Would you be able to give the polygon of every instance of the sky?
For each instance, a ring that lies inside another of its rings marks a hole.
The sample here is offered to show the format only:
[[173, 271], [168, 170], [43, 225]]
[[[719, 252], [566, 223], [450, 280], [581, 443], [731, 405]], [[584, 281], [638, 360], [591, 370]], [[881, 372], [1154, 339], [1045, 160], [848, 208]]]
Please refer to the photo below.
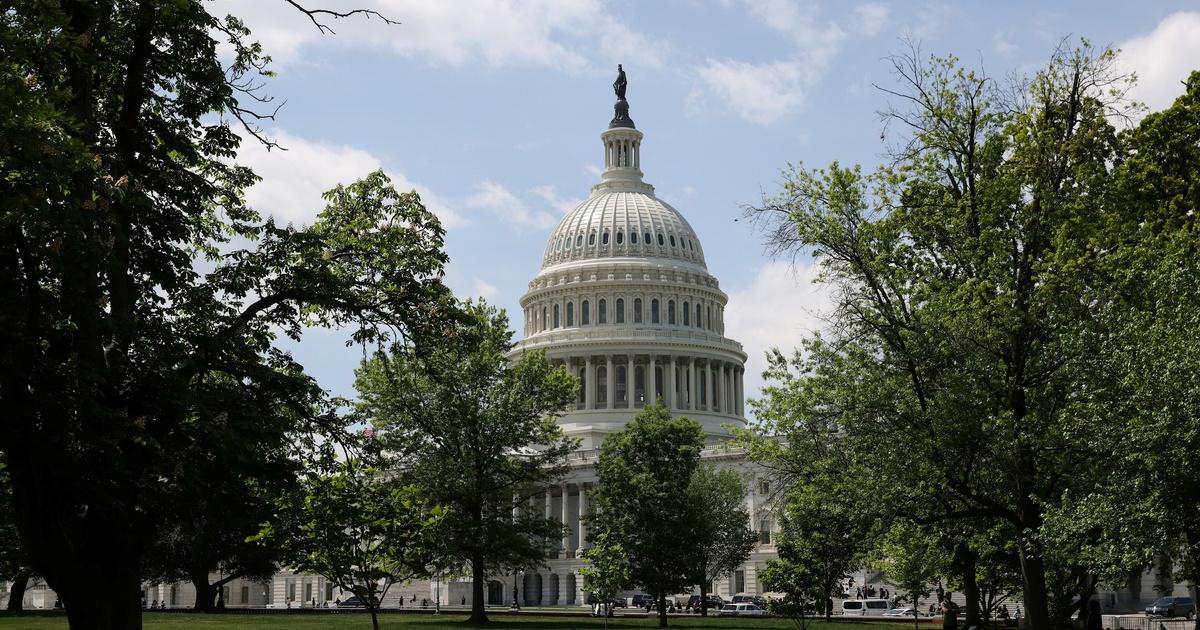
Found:
[[[310, 0], [305, 6], [340, 10], [373, 8], [400, 25], [362, 17], [326, 21], [335, 33], [323, 34], [303, 15], [280, 0], [215, 0], [209, 11], [240, 16], [275, 62], [266, 89], [283, 107], [265, 129], [287, 152], [246, 143], [237, 159], [264, 178], [247, 195], [256, 210], [299, 225], [312, 221], [322, 206], [320, 192], [382, 167], [401, 190], [415, 189], [447, 228], [447, 282], [460, 297], [481, 297], [507, 310], [519, 338], [520, 298], [538, 271], [546, 238], [563, 215], [586, 197], [603, 164], [599, 135], [612, 117], [616, 65], [625, 65], [631, 116], [643, 134], [642, 169], [659, 196], [684, 214], [703, 242], [709, 269], [729, 296], [725, 334], [743, 344], [748, 355], [745, 392], [754, 399], [762, 385], [763, 353], [773, 346], [788, 352], [820, 327], [828, 301], [809, 258], [775, 261], [764, 254], [762, 237], [740, 218], [743, 207], [777, 191], [786, 165], [880, 164], [886, 147], [879, 112], [890, 105], [882, 89], [896, 86], [886, 58], [913, 40], [928, 54], [953, 55], [995, 77], [1035, 72], [1065, 37], [1086, 37], [1095, 45], [1121, 48], [1120, 65], [1140, 78], [1131, 96], [1156, 111], [1183, 92], [1182, 79], [1200, 64], [1200, 7], [1194, 2], [858, 2], [756, 1], [442, 0]], [[311, 330], [289, 349], [323, 387], [338, 395], [353, 397], [353, 372], [364, 351], [344, 346], [349, 331]]]

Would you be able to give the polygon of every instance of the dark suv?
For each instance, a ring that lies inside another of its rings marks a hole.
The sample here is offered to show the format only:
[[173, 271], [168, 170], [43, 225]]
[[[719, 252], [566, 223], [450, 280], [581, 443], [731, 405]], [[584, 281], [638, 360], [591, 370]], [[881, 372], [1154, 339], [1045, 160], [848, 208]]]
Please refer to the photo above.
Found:
[[[707, 604], [706, 608], [711, 611], [717, 611], [721, 609], [725, 602], [720, 596], [712, 594], [707, 595]], [[700, 608], [700, 595], [690, 595], [687, 605], [687, 609], [699, 612]]]
[[1185, 617], [1191, 620], [1195, 614], [1196, 608], [1194, 600], [1189, 597], [1162, 597], [1145, 609], [1145, 613], [1150, 616], [1163, 617]]

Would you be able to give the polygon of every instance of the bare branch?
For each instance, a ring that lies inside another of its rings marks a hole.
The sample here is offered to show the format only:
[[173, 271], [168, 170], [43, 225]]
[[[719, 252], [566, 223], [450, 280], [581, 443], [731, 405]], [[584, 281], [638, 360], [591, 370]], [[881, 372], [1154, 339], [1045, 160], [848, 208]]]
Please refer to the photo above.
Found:
[[295, 0], [283, 0], [306, 15], [322, 34], [337, 34], [330, 27], [319, 20], [318, 16], [322, 15], [338, 19], [359, 15], [365, 15], [368, 19], [373, 16], [382, 20], [386, 24], [399, 26], [400, 22], [391, 20], [377, 11], [368, 9], [355, 9], [345, 12], [341, 12], [325, 9], [307, 9]]

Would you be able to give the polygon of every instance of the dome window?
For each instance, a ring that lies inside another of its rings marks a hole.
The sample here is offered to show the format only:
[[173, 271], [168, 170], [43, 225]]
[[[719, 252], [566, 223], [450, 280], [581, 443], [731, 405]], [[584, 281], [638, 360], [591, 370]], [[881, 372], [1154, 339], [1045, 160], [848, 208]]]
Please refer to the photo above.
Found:
[[676, 240], [674, 235], [670, 235], [669, 237], [670, 245], [673, 247], [677, 246], [676, 245]]
[[587, 300], [583, 300], [581, 306], [581, 311], [580, 315], [581, 321], [581, 325], [590, 325], [590, 302]]
[[637, 244], [638, 242], [638, 234], [635, 232], [631, 232], [630, 236], [631, 244]]
[[607, 316], [606, 299], [600, 299], [598, 303], [598, 324], [607, 324]]
[[560, 308], [559, 304], [553, 304], [553, 324], [552, 328], [559, 328], [561, 324], [560, 313]]
[[547, 310], [544, 306], [542, 309], [541, 326], [541, 330], [544, 331], [546, 330], [547, 318]]
[[649, 232], [645, 232], [644, 235], [644, 243], [648, 245], [652, 244], [652, 240], [651, 233]]
[[575, 245], [577, 247], [581, 247], [583, 243], [583, 235], [581, 234], [576, 236]]
[[667, 310], [668, 324], [672, 325], [676, 324], [676, 304], [674, 300], [668, 300]]
[[602, 234], [602, 240], [601, 238], [602, 245], [608, 245], [609, 243], [609, 239], [610, 237], [608, 232], [606, 232]]
[[624, 236], [623, 232], [619, 230], [616, 234], [616, 244], [619, 245], [623, 244]]
[[633, 311], [633, 323], [642, 323], [642, 301], [639, 297], [634, 300]]
[[625, 322], [624, 299], [618, 298], [615, 304], [616, 311], [615, 313], [616, 323], [620, 324]]
[[695, 326], [702, 329], [702, 325], [701, 316], [702, 312], [701, 305], [697, 303], [695, 306]]
[[690, 313], [689, 302], [683, 302], [682, 322], [684, 326], [690, 326]]
[[707, 306], [707, 328], [710, 330], [713, 330], [712, 311], [711, 306]]
[[663, 234], [659, 233], [657, 236], [658, 244], [660, 247], [665, 246], [665, 242]]
[[589, 236], [588, 241], [588, 245], [591, 246], [595, 245], [596, 237], [595, 233], [590, 233]]
[[660, 304], [658, 299], [653, 299], [651, 303], [651, 323], [656, 324], [660, 324]]
[[566, 326], [570, 327], [574, 325], [574, 306], [573, 302], [568, 302], [566, 306]]

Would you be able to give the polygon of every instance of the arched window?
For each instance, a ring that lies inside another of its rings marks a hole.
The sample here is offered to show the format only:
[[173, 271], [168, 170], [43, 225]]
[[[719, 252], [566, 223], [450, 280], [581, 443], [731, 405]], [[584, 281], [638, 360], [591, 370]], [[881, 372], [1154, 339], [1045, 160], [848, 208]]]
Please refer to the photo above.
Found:
[[573, 302], [568, 302], [566, 306], [566, 326], [574, 326], [574, 306]]
[[635, 232], [631, 232], [630, 236], [631, 244], [637, 244], [638, 242], [638, 234]]
[[651, 323], [656, 324], [660, 323], [660, 305], [658, 299], [653, 299], [651, 303]]
[[541, 330], [544, 331], [547, 326], [547, 309], [543, 306], [541, 317]]
[[685, 301], [682, 308], [683, 310], [683, 318], [682, 322], [684, 326], [690, 326], [690, 313], [689, 302]]
[[583, 240], [583, 235], [581, 234], [577, 236], [575, 242], [575, 246], [578, 247], [582, 246]]
[[646, 399], [646, 367], [639, 365], [635, 367], [634, 374], [635, 374], [633, 391], [634, 395], [633, 399], [636, 406], [640, 407], [645, 405]]
[[657, 235], [658, 239], [658, 243], [660, 247], [665, 245], [664, 238], [663, 234], [660, 233]]
[[553, 328], [560, 328], [560, 306], [557, 304], [553, 304]]
[[623, 232], [619, 230], [616, 234], [616, 244], [619, 245], [623, 244], [624, 236]]
[[639, 297], [634, 300], [633, 313], [633, 323], [642, 323], [642, 301]]
[[712, 310], [711, 306], [707, 306], [707, 328], [711, 331], [713, 328], [712, 315]]
[[601, 241], [602, 241], [602, 245], [608, 245], [609, 243], [609, 234], [610, 233], [607, 232], [603, 233]]
[[644, 235], [644, 240], [645, 244], [649, 245], [652, 244], [652, 240], [651, 233], [649, 232], [645, 232]]
[[673, 325], [676, 323], [676, 319], [675, 304], [674, 300], [669, 300], [667, 310], [668, 324]]
[[598, 324], [607, 324], [607, 318], [606, 299], [600, 299], [598, 303]]
[[624, 300], [620, 298], [616, 299], [615, 308], [616, 308], [615, 319], [616, 323], [620, 324], [625, 322], [625, 317]]
[[595, 244], [595, 237], [596, 237], [595, 233], [590, 233], [589, 236], [588, 241], [588, 245], [591, 246]]
[[695, 308], [695, 326], [699, 328], [702, 327], [701, 314], [701, 305], [696, 303]]
[[673, 247], [677, 246], [676, 245], [676, 240], [674, 235], [670, 235], [669, 237], [670, 245]]
[[583, 300], [581, 306], [581, 311], [580, 315], [581, 321], [581, 325], [590, 325], [590, 302], [587, 300]]

